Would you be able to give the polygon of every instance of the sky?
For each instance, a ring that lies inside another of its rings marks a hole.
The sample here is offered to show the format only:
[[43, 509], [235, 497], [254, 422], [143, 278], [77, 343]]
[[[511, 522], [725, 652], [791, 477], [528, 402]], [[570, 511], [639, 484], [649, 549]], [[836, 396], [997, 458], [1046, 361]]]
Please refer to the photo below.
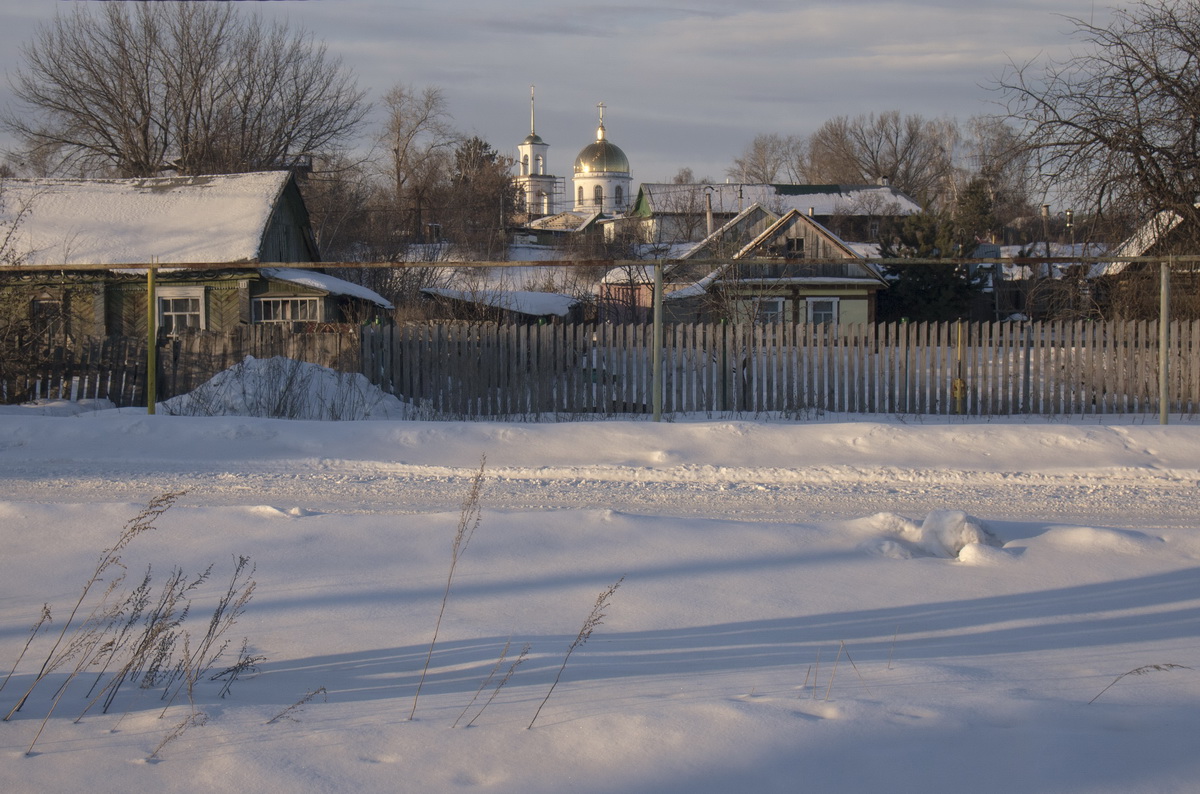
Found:
[[[797, 3], [790, 0], [674, 0], [668, 3], [585, 3], [556, 0], [444, 0], [438, 3], [388, 0], [281, 0], [243, 3], [245, 13], [260, 13], [309, 30], [350, 66], [373, 101], [398, 84], [441, 87], [457, 128], [511, 155], [530, 129], [529, 86], [536, 85], [538, 134], [549, 144], [549, 171], [569, 176], [575, 155], [595, 138], [598, 103], [604, 102], [607, 137], [629, 155], [634, 183], [668, 181], [682, 168], [691, 168], [697, 178], [719, 179], [757, 134], [809, 135], [831, 117], [897, 110], [929, 117], [966, 118], [998, 110], [996, 93], [987, 88], [1007, 64], [1065, 55], [1071, 43], [1069, 17], [1103, 20], [1108, 6], [1087, 0], [1023, 0], [983, 4], [970, 0], [907, 2], [844, 0]], [[0, 69], [7, 74], [20, 64], [19, 46], [56, 13], [69, 13], [77, 3], [0, 0]], [[0, 107], [12, 106], [7, 80], [0, 84]]]

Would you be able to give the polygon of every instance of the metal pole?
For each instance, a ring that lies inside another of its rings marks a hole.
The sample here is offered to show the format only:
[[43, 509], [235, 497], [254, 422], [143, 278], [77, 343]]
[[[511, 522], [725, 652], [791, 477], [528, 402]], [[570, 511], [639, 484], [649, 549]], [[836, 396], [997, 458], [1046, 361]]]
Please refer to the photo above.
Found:
[[156, 377], [157, 373], [157, 319], [155, 286], [156, 268], [152, 265], [147, 272], [147, 379], [146, 384], [147, 412], [150, 416], [156, 413], [157, 389]]
[[663, 263], [659, 260], [654, 266], [653, 304], [652, 359], [652, 384], [653, 420], [660, 423], [662, 419], [663, 395], [663, 347], [664, 341], [662, 308], [663, 278]]
[[1160, 403], [1159, 422], [1162, 426], [1168, 424], [1169, 400], [1168, 357], [1168, 347], [1170, 339], [1169, 324], [1170, 270], [1171, 260], [1166, 260], [1160, 263], [1161, 286], [1160, 291], [1159, 346], [1159, 399]]

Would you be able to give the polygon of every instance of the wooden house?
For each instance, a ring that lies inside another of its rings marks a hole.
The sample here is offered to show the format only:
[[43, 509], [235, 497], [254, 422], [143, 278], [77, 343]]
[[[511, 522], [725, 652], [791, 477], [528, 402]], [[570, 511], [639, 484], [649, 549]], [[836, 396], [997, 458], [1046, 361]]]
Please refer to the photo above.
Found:
[[145, 335], [147, 270], [105, 269], [105, 265], [157, 264], [156, 310], [158, 327], [167, 334], [187, 329], [226, 330], [238, 324], [263, 323], [303, 324], [355, 322], [378, 318], [393, 307], [375, 292], [319, 271], [284, 267], [280, 264], [318, 262], [319, 256], [301, 193], [289, 171], [223, 175], [110, 180], [8, 179], [0, 183], [0, 228], [10, 231], [0, 262], [0, 325], [19, 325], [37, 333], [72, 336]]
[[[857, 323], [875, 321], [875, 294], [887, 285], [880, 270], [866, 262], [852, 247], [807, 214], [793, 209], [779, 215], [755, 203], [664, 267], [664, 318], [682, 322], [721, 319], [737, 322]], [[652, 270], [649, 264], [643, 268], [625, 268], [607, 275], [601, 288], [601, 305], [609, 317], [632, 314], [637, 320], [647, 318], [651, 301]]]

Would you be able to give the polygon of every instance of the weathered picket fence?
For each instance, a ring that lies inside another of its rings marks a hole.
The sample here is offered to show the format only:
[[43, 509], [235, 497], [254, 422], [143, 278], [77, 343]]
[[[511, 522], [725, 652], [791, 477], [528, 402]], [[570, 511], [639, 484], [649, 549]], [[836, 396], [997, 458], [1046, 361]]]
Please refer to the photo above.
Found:
[[[147, 372], [146, 339], [115, 336], [40, 343], [33, 340], [0, 355], [0, 403], [44, 399], [108, 399], [118, 407], [146, 405]], [[325, 326], [315, 331], [294, 331], [279, 325], [242, 325], [228, 333], [196, 332], [160, 340], [157, 352], [157, 400], [188, 392], [248, 356], [259, 358], [283, 357], [318, 364], [340, 371], [353, 372], [359, 370], [359, 336], [356, 328], [348, 326]]]
[[[830, 326], [821, 324], [731, 325], [721, 323], [670, 325], [664, 330], [664, 413], [802, 416], [817, 412], [994, 415], [1021, 414], [1061, 415], [1157, 412], [1159, 359], [1157, 323], [1034, 322], [1030, 323], [898, 323]], [[413, 402], [431, 416], [486, 417], [645, 413], [652, 405], [651, 331], [650, 326], [594, 324], [525, 326], [444, 323], [369, 329], [362, 336], [362, 372], [388, 391]], [[1190, 414], [1200, 410], [1200, 322], [1172, 322], [1167, 356], [1170, 412]]]
[[[852, 325], [732, 325], [720, 323], [667, 325], [663, 348], [663, 409], [666, 414], [812, 416], [820, 413], [959, 414], [979, 416], [1155, 413], [1159, 411], [1159, 342], [1156, 322], [1047, 322], [1043, 323], [915, 323]], [[539, 326], [453, 323], [433, 323], [391, 327], [292, 329], [275, 326], [244, 326], [229, 334], [201, 332], [163, 341], [158, 352], [158, 399], [189, 391], [249, 355], [261, 358], [279, 356], [363, 374], [386, 390], [412, 403], [430, 418], [523, 418], [648, 414], [653, 406], [652, 333], [650, 325], [572, 324]], [[24, 350], [21, 360], [0, 356], [0, 400], [104, 398], [120, 406], [145, 405], [146, 361], [144, 340], [115, 337]], [[1167, 353], [1169, 413], [1200, 413], [1200, 321], [1171, 323]]]
[[106, 399], [118, 406], [145, 404], [146, 348], [145, 340], [125, 337], [108, 337], [41, 343], [29, 342], [5, 347], [0, 353], [0, 404], [42, 399], [61, 399], [75, 401], [90, 399]]

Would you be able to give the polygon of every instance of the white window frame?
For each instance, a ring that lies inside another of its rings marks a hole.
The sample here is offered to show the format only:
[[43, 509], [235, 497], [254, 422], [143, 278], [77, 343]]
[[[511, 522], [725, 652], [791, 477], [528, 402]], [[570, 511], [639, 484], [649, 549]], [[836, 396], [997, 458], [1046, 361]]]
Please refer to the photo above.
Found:
[[[834, 297], [813, 297], [806, 299], [806, 321], [811, 324], [815, 322], [821, 322], [830, 324], [835, 326], [839, 324], [840, 316], [840, 298]], [[831, 304], [832, 316], [832, 320], [815, 320], [814, 316], [816, 304], [827, 303]]]
[[[252, 299], [252, 324], [265, 324], [303, 322], [324, 322], [323, 301], [320, 297], [310, 296], [292, 296], [280, 297], [261, 297]], [[267, 305], [273, 307], [271, 319], [264, 319], [264, 309]], [[298, 312], [301, 304], [315, 308], [310, 312]], [[296, 315], [304, 313], [315, 315], [301, 317]]]
[[788, 300], [783, 297], [776, 296], [772, 297], [759, 297], [752, 300], [754, 323], [768, 323], [783, 322], [788, 320], [787, 311]]
[[[155, 299], [157, 306], [157, 321], [159, 329], [166, 329], [167, 325], [166, 318], [170, 317], [198, 315], [198, 326], [185, 326], [189, 329], [200, 330], [207, 330], [205, 291], [204, 286], [168, 286], [155, 289]], [[181, 311], [167, 302], [177, 300], [197, 300], [198, 311]], [[180, 329], [176, 327], [176, 323], [172, 320], [172, 328], [165, 331], [169, 335], [177, 335]]]

